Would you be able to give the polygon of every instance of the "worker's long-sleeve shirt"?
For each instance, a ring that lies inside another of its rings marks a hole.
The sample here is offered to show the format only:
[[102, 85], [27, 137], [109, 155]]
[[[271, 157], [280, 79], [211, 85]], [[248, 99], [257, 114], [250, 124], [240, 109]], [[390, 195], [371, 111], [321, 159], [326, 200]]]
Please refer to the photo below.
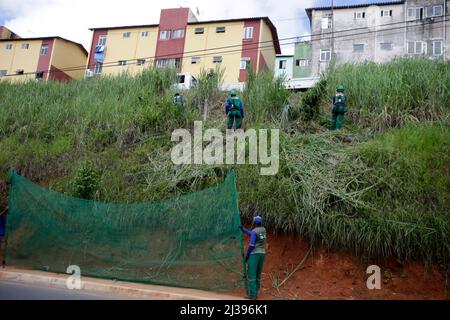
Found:
[[242, 228], [242, 231], [246, 234], [250, 236], [250, 240], [247, 251], [246, 255], [246, 259], [248, 259], [252, 251], [254, 250], [256, 243], [257, 236], [255, 231], [253, 230], [251, 231], [245, 228]]
[[[229, 97], [226, 101], [225, 109], [225, 113], [228, 114], [230, 112], [232, 105], [231, 97], [230, 99]], [[244, 104], [241, 99], [237, 98], [235, 98], [240, 100], [241, 107], [240, 108], [241, 117], [244, 118]]]

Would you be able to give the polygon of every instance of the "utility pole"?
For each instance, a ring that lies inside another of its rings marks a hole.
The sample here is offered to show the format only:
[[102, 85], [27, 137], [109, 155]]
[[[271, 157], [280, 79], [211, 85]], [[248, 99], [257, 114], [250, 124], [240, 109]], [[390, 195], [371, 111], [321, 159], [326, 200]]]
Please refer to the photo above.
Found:
[[331, 62], [333, 65], [334, 61], [335, 54], [334, 37], [334, 0], [331, 0], [331, 22], [332, 26], [331, 31]]
[[443, 7], [443, 14], [442, 18], [443, 24], [443, 43], [441, 48], [443, 56], [443, 60], [446, 61], [447, 43], [447, 36], [446, 31], [447, 33], [446, 27], [446, 23], [447, 5], [446, 6], [447, 1], [445, 0], [444, 0]]

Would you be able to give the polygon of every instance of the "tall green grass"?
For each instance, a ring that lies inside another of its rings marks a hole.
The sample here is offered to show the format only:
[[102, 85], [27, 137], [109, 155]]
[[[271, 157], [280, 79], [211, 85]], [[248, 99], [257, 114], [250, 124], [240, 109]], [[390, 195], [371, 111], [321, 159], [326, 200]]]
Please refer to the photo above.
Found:
[[331, 109], [330, 102], [338, 84], [343, 84], [346, 88], [346, 94], [348, 98], [349, 111], [348, 116], [355, 125], [379, 131], [394, 127], [400, 127], [406, 124], [422, 121], [442, 119], [448, 113], [450, 104], [450, 61], [402, 58], [383, 64], [368, 62], [361, 64], [348, 64], [336, 67], [335, 71], [328, 75], [327, 96], [323, 99], [329, 113]]
[[284, 88], [284, 79], [279, 77], [275, 79], [272, 72], [265, 72], [255, 73], [252, 69], [248, 69], [248, 78], [242, 96], [247, 115], [245, 121], [252, 123], [266, 123], [274, 120], [277, 121], [281, 118], [283, 110], [287, 103], [291, 92]]

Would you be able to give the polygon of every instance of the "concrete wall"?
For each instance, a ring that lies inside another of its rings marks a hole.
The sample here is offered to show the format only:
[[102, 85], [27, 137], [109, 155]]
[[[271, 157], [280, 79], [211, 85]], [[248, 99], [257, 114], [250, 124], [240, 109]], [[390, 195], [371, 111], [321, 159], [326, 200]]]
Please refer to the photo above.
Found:
[[[187, 26], [186, 39], [184, 51], [187, 57], [183, 59], [182, 72], [191, 72], [195, 77], [203, 70], [214, 69], [218, 65], [225, 71], [224, 76], [224, 82], [229, 83], [235, 83], [239, 82], [240, 62], [241, 58], [244, 24], [243, 20], [238, 22], [224, 23], [192, 24]], [[213, 63], [213, 56], [222, 56], [222, 63], [218, 64]], [[216, 27], [222, 27], [226, 27], [226, 33], [216, 33]], [[200, 62], [196, 64], [192, 64], [192, 56], [196, 56], [200, 57]], [[204, 28], [204, 34], [195, 34], [195, 28]], [[231, 47], [226, 50], [221, 47]], [[224, 51], [230, 51], [225, 53]]]
[[272, 35], [271, 30], [265, 21], [261, 20], [261, 26], [260, 47], [261, 55], [263, 59], [262, 60], [260, 56], [259, 69], [257, 70], [263, 70], [267, 69], [269, 70], [273, 70], [276, 55], [275, 48], [272, 44], [274, 40]]
[[[293, 64], [293, 76], [294, 78], [298, 78], [309, 77], [311, 73], [311, 58], [312, 60], [311, 51], [311, 42], [300, 42], [295, 45], [295, 50]], [[297, 60], [306, 60], [308, 65], [304, 66], [297, 66], [296, 63]]]
[[[84, 69], [80, 68], [86, 64], [87, 54], [77, 45], [73, 43], [60, 39], [55, 39], [53, 46], [52, 55], [50, 65], [59, 70], [61, 70], [56, 73], [61, 73], [60, 75], [54, 74], [54, 79], [62, 79], [66, 78], [65, 74], [70, 78], [76, 79], [80, 79], [84, 78]], [[74, 67], [79, 67], [78, 70], [64, 70]]]
[[[450, 28], [450, 22], [444, 20], [450, 19], [450, 17], [443, 17], [445, 16], [431, 18], [426, 16], [426, 7], [439, 5], [444, 6], [444, 0], [409, 0], [407, 3], [406, 9], [412, 7], [424, 7], [424, 16], [423, 20], [416, 20], [408, 23], [415, 27], [408, 28], [405, 32], [405, 54], [406, 52], [408, 42], [423, 41], [426, 47], [423, 54], [412, 54], [415, 56], [424, 56], [436, 58], [442, 58], [442, 56], [437, 56], [433, 55], [432, 44], [432, 40], [443, 40], [443, 48], [446, 58], [448, 58], [450, 53], [448, 49], [450, 44], [449, 42], [448, 31]], [[447, 9], [446, 12], [448, 15], [448, 7], [450, 3], [448, 0], [446, 4]]]
[[[151, 28], [141, 27], [143, 28], [134, 28], [114, 29], [108, 30], [107, 34], [105, 58], [103, 64], [104, 64], [102, 74], [109, 75], [117, 75], [126, 72], [133, 74], [139, 73], [146, 67], [153, 66], [153, 63], [156, 52], [156, 48], [158, 36], [158, 28], [153, 27]], [[147, 58], [145, 64], [141, 66], [136, 65], [138, 59], [142, 58]], [[118, 60], [132, 60], [127, 62], [127, 65], [123, 66], [118, 65]], [[130, 38], [124, 38], [122, 34], [130, 31]], [[148, 31], [148, 37], [142, 37], [141, 33]], [[91, 49], [91, 55], [97, 44], [96, 42]]]
[[[7, 75], [15, 75], [17, 69], [23, 69], [25, 75], [21, 75], [4, 77], [0, 77], [0, 80], [4, 80], [13, 82], [24, 81], [31, 79], [35, 79], [36, 75], [34, 74], [37, 70], [42, 40], [17, 40], [13, 41], [0, 41], [0, 70], [7, 70]], [[29, 44], [29, 49], [21, 49], [21, 44]], [[5, 49], [6, 44], [12, 44], [12, 48], [10, 51]], [[27, 73], [33, 73], [28, 75]]]
[[[280, 77], [280, 76], [285, 78], [285, 80], [290, 80], [293, 78], [294, 56], [290, 56], [280, 55], [276, 57], [274, 64], [274, 73], [275, 77]], [[286, 61], [286, 68], [281, 70], [280, 66], [280, 62], [282, 61]]]
[[[434, 4], [443, 4], [444, 0], [410, 0], [403, 4], [372, 6], [357, 8], [334, 9], [334, 45], [335, 51], [333, 56], [337, 64], [352, 62], [372, 61], [382, 63], [407, 54], [407, 41], [422, 41], [429, 42], [433, 39], [444, 39], [444, 22], [431, 24], [425, 19], [411, 22], [407, 22], [407, 7], [428, 6]], [[331, 29], [322, 29], [322, 20], [323, 16], [332, 10], [312, 10], [312, 52], [311, 73], [316, 76], [328, 68], [329, 62], [320, 61], [320, 49], [332, 49]], [[363, 44], [365, 49], [361, 52], [356, 52], [353, 46], [358, 44]], [[354, 14], [358, 12], [365, 12], [365, 19], [355, 19]], [[381, 16], [381, 10], [392, 10], [392, 16]], [[446, 22], [447, 33], [444, 47], [448, 48], [448, 22]], [[423, 56], [438, 58], [428, 54], [424, 52]], [[446, 19], [443, 17], [438, 17], [435, 21]], [[450, 54], [446, 51], [446, 57]], [[385, 45], [381, 44], [389, 44], [392, 46]]]

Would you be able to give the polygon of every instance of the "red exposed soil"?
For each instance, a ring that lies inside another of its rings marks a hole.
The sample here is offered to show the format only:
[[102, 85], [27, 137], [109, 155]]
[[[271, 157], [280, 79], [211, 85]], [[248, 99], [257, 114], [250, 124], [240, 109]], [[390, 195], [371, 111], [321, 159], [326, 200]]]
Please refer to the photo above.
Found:
[[[280, 234], [269, 236], [267, 244], [267, 253], [263, 271], [259, 299], [382, 299], [411, 299], [415, 300], [434, 299], [448, 299], [445, 276], [438, 270], [437, 266], [426, 267], [420, 262], [413, 261], [403, 265], [391, 258], [377, 263], [373, 261], [365, 262], [360, 258], [344, 252], [331, 252], [319, 247], [314, 250], [308, 257], [303, 268], [294, 273], [277, 291], [275, 283], [280, 283], [301, 263], [310, 246], [306, 240]], [[369, 290], [366, 285], [367, 276], [366, 271], [368, 265], [378, 265], [381, 269], [381, 289]], [[244, 297], [244, 289], [239, 289], [231, 294]]]

